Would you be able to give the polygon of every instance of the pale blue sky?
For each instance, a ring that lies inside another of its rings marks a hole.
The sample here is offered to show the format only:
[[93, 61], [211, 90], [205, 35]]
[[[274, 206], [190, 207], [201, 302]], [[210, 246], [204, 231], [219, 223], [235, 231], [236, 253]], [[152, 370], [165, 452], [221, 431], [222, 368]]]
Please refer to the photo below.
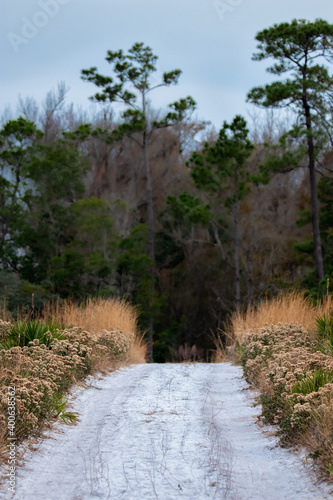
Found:
[[96, 65], [101, 72], [106, 74], [111, 68], [104, 60], [107, 50], [129, 49], [135, 42], [143, 42], [152, 47], [155, 54], [159, 56], [158, 68], [161, 73], [179, 67], [183, 72], [179, 85], [173, 88], [163, 89], [151, 94], [153, 107], [157, 108], [165, 106], [176, 99], [190, 95], [198, 102], [198, 116], [203, 119], [211, 120], [218, 129], [224, 120], [230, 121], [237, 113], [245, 115], [251, 107], [245, 103], [247, 90], [270, 79], [265, 70], [267, 63], [250, 61], [255, 47], [255, 34], [260, 30], [280, 22], [298, 18], [310, 20], [321, 18], [333, 23], [333, 4], [332, 0], [108, 0], [1, 0], [0, 39], [1, 74], [1, 95], [0, 112], [9, 103], [15, 111], [18, 94], [42, 100], [48, 91], [56, 87], [58, 81], [65, 81], [70, 88], [67, 101], [84, 108], [89, 106], [88, 96], [94, 93], [95, 87], [80, 80], [81, 69]]

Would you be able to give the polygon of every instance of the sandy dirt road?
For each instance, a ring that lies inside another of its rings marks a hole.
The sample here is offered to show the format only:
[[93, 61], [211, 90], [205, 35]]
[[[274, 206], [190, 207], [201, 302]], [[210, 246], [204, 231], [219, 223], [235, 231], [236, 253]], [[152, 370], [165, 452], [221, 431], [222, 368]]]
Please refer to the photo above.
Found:
[[17, 487], [15, 497], [2, 489], [0, 499], [40, 500], [123, 499], [127, 500], [148, 499], [173, 500], [177, 499], [284, 500], [311, 500], [331, 498], [328, 488], [314, 483], [300, 457], [276, 446], [276, 439], [256, 423], [260, 408], [253, 406], [254, 394], [248, 389], [240, 368], [227, 363], [219, 364], [156, 364], [132, 366], [115, 372], [100, 380], [92, 380], [91, 388], [78, 390], [72, 407], [82, 415], [79, 425], [69, 427], [59, 424], [33, 453], [28, 454], [25, 465], [19, 468], [17, 475]]

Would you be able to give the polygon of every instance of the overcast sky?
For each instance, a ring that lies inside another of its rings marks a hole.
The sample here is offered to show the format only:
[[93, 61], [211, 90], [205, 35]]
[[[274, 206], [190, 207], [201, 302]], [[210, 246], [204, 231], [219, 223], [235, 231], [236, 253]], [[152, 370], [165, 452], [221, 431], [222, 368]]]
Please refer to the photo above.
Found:
[[219, 129], [224, 119], [230, 121], [237, 114], [247, 115], [250, 105], [246, 103], [246, 94], [250, 88], [268, 81], [270, 77], [265, 71], [268, 62], [253, 62], [250, 57], [255, 50], [255, 33], [273, 24], [298, 18], [310, 20], [321, 18], [333, 23], [333, 0], [111, 0], [0, 0], [1, 52], [1, 113], [8, 103], [15, 112], [18, 95], [31, 96], [41, 101], [49, 90], [56, 87], [58, 81], [65, 81], [70, 88], [66, 102], [84, 107], [90, 106], [88, 99], [96, 90], [93, 84], [83, 82], [80, 78], [81, 69], [95, 66], [105, 75], [112, 67], [105, 62], [106, 50], [128, 49], [136, 42], [143, 42], [151, 47], [158, 58], [159, 74], [179, 67], [183, 72], [179, 85], [173, 88], [159, 89], [151, 95], [153, 107], [160, 108], [181, 97], [190, 95], [198, 102], [198, 117], [211, 121]]

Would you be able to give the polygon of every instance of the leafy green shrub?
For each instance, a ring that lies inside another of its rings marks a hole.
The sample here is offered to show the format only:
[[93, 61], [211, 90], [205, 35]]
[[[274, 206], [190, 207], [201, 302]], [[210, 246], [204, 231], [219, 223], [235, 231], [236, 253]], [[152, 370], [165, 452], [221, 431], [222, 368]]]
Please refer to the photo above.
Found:
[[278, 423], [277, 416], [281, 411], [285, 409], [285, 400], [278, 394], [272, 394], [274, 395], [266, 394], [260, 394], [260, 400], [262, 407], [262, 416], [265, 422], [272, 424]]
[[297, 437], [300, 433], [304, 432], [308, 425], [307, 418], [308, 413], [304, 410], [295, 414], [292, 401], [287, 400], [281, 392], [278, 391], [273, 394], [264, 394], [260, 395], [260, 401], [262, 405], [262, 417], [265, 423], [274, 424], [279, 424], [280, 429], [277, 433], [281, 440], [281, 443], [286, 444], [290, 444], [296, 441]]

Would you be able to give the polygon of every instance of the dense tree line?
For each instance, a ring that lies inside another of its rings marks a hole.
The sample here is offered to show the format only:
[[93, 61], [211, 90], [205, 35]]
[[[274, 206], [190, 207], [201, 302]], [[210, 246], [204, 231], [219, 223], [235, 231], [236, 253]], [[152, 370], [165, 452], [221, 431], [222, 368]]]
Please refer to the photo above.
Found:
[[[248, 124], [243, 116], [237, 116], [218, 131], [195, 116], [196, 103], [190, 95], [170, 104], [166, 111], [154, 109], [148, 97], [154, 88], [176, 84], [182, 72], [178, 69], [164, 74], [160, 83], [152, 83], [157, 58], [149, 47], [137, 42], [127, 53], [108, 51], [106, 59], [112, 67], [111, 76], [100, 75], [95, 67], [82, 71], [82, 78], [100, 89], [91, 99], [100, 102], [91, 113], [79, 111], [66, 104], [66, 86], [62, 84], [48, 94], [41, 106], [30, 98], [20, 99], [18, 116], [3, 115], [0, 133], [0, 295], [13, 315], [20, 308], [42, 309], [47, 301], [70, 298], [77, 301], [97, 295], [122, 297], [137, 305], [141, 311], [140, 322], [154, 351], [155, 361], [172, 359], [181, 345], [196, 345], [206, 357], [209, 352], [211, 331], [221, 327], [231, 311], [289, 288], [306, 287], [314, 297], [326, 289], [326, 279], [332, 277], [333, 199], [333, 157], [332, 100], [333, 80], [326, 65], [333, 53], [333, 26], [321, 20], [312, 23], [294, 20], [263, 31], [257, 34], [258, 50], [254, 60], [273, 58], [276, 62], [268, 71], [278, 76], [289, 72], [290, 78], [248, 91], [248, 101], [268, 109], [265, 113], [253, 114]], [[123, 104], [122, 113], [116, 116], [113, 107], [115, 101]]]

